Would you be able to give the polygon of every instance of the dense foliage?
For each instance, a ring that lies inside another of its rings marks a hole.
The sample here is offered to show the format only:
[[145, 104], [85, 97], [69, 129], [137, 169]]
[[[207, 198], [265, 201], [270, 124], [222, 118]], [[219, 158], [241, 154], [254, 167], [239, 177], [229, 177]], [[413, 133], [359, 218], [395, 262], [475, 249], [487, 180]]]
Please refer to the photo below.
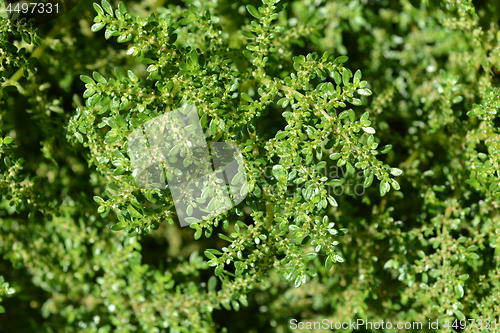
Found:
[[[500, 51], [499, 6], [466, 0], [420, 1], [319, 0], [207, 1], [160, 1], [94, 2], [83, 0], [70, 12], [35, 28], [25, 21], [9, 20], [3, 8], [0, 26], [0, 207], [0, 332], [285, 332], [291, 329], [290, 321], [309, 322], [363, 320], [375, 322], [440, 322], [438, 332], [451, 332], [453, 320], [478, 319], [499, 323], [500, 190], [499, 95]], [[245, 200], [224, 214], [180, 228], [170, 189], [144, 189], [135, 183], [126, 141], [131, 132], [151, 119], [187, 105], [195, 105], [208, 141], [236, 143], [242, 152], [249, 192]]]

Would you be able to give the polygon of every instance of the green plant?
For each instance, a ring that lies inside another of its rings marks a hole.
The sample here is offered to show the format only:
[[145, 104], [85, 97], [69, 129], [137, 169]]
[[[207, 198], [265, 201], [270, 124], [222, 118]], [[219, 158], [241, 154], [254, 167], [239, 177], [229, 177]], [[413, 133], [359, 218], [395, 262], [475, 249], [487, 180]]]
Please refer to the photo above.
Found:
[[[339, 167], [345, 165], [349, 174], [363, 169], [367, 178], [366, 187], [372, 183], [374, 173], [381, 181], [380, 190], [383, 196], [391, 185], [398, 190], [400, 185], [389, 174], [400, 175], [400, 169], [391, 169], [375, 159], [377, 151], [367, 111], [357, 120], [353, 109], [338, 111], [347, 108], [346, 103], [361, 106], [361, 100], [353, 96], [371, 96], [366, 81], [361, 81], [361, 70], [353, 74], [341, 64], [349, 59], [343, 55], [330, 62], [328, 52], [319, 58], [316, 53], [292, 58], [280, 56], [278, 42], [274, 43], [283, 27], [271, 23], [279, 17], [274, 1], [265, 2], [258, 10], [250, 4], [247, 8], [257, 20], [252, 21], [252, 30], [244, 33], [248, 40], [244, 54], [249, 64], [240, 59], [240, 65], [247, 70], [239, 71], [232, 60], [242, 52], [238, 49], [231, 49], [220, 38], [222, 28], [212, 23], [208, 10], [202, 17], [193, 6], [180, 22], [184, 39], [175, 46], [177, 25], [170, 15], [161, 15], [157, 20], [153, 14], [146, 19], [133, 18], [121, 4], [115, 12], [105, 0], [102, 7], [94, 5], [98, 15], [91, 30], [96, 31], [106, 27], [105, 37], [116, 36], [119, 42], [133, 41], [127, 52], [147, 66], [148, 76], [142, 81], [129, 69], [127, 77], [119, 66], [114, 69], [116, 78], [106, 78], [98, 72], [93, 72], [93, 79], [88, 76], [81, 77], [87, 88], [83, 96], [89, 101], [70, 122], [68, 128], [69, 138], [82, 143], [91, 150], [89, 162], [95, 164], [111, 188], [106, 194], [108, 201], [96, 196], [102, 218], [113, 208], [118, 212], [119, 221], [114, 230], [126, 229], [131, 235], [157, 228], [165, 217], [173, 224], [173, 202], [167, 190], [139, 189], [133, 179], [129, 160], [126, 155], [128, 134], [147, 120], [185, 103], [196, 105], [199, 110], [202, 128], [210, 131], [210, 139], [233, 142], [240, 146], [247, 166], [249, 189], [253, 195], [230, 213], [242, 216], [244, 206], [252, 207], [250, 214], [254, 222], [251, 228], [242, 221], [236, 222], [231, 238], [221, 234], [222, 239], [231, 243], [223, 252], [208, 249], [209, 265], [216, 266], [216, 275], [222, 274], [225, 264], [235, 263], [235, 274], [245, 280], [262, 278], [254, 266], [275, 267], [298, 286], [306, 280], [307, 261], [316, 257], [323, 246], [328, 262], [336, 262], [342, 258], [334, 250], [332, 235], [338, 234], [325, 212], [328, 206], [338, 207], [335, 199], [327, 193], [326, 175], [317, 171], [327, 166], [329, 154]], [[277, 99], [288, 125], [274, 137], [256, 131], [256, 126], [267, 126], [265, 120], [259, 121], [262, 115], [281, 110], [273, 105]], [[199, 239], [204, 231], [207, 238], [220, 222], [226, 230], [230, 229], [230, 220], [225, 214], [214, 219], [191, 225], [195, 230], [195, 239]], [[291, 203], [284, 195], [288, 183], [304, 184], [304, 191], [296, 193]], [[206, 28], [206, 33], [191, 37], [189, 31], [201, 26]], [[271, 177], [264, 177], [267, 165], [272, 165]], [[288, 62], [290, 74], [279, 66]], [[280, 261], [276, 261], [277, 254], [286, 256]], [[303, 248], [310, 248], [308, 256], [303, 253]], [[298, 213], [291, 207], [302, 207]], [[199, 47], [182, 46], [189, 43]], [[329, 75], [335, 84], [326, 80]]]
[[[110, 4], [105, 0], [98, 4], [83, 0], [71, 12], [35, 29], [1, 18], [1, 153], [0, 272], [17, 292], [1, 302], [6, 311], [0, 318], [0, 324], [11, 330], [59, 332], [143, 332], [290, 331], [292, 318], [302, 322], [340, 322], [361, 319], [376, 322], [421, 322], [425, 331], [429, 321], [439, 320], [439, 332], [452, 332], [465, 319], [469, 330], [481, 329], [469, 320], [479, 319], [499, 322], [498, 284], [499, 168], [498, 126], [499, 19], [500, 7], [468, 1], [316, 1], [210, 2], [184, 1], [167, 5], [145, 1]], [[185, 105], [196, 105], [207, 140], [237, 143], [243, 154], [250, 193], [242, 203], [215, 218], [179, 228], [170, 189], [142, 189], [135, 184], [127, 151], [129, 134], [142, 123]]]

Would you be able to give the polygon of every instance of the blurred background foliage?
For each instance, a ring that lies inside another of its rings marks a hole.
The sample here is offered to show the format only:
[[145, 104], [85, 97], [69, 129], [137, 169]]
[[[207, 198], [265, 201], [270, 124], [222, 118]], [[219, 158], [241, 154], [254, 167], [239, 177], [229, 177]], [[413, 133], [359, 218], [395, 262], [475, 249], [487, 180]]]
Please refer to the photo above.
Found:
[[[500, 155], [498, 116], [500, 61], [499, 5], [486, 1], [446, 0], [441, 1], [389, 0], [289, 1], [277, 20], [286, 30], [278, 39], [288, 57], [315, 52], [349, 56], [346, 67], [360, 69], [374, 94], [355, 113], [369, 111], [380, 147], [392, 143], [392, 151], [378, 159], [405, 172], [398, 180], [401, 188], [381, 197], [377, 186], [369, 187], [362, 196], [342, 196], [337, 199], [339, 206], [328, 211], [329, 218], [350, 233], [337, 239], [345, 260], [326, 271], [320, 257], [313, 261], [318, 274], [299, 289], [284, 281], [270, 268], [266, 280], [256, 285], [240, 308], [223, 308], [206, 287], [214, 288], [213, 271], [201, 253], [208, 248], [220, 248], [226, 244], [215, 237], [193, 240], [194, 230], [165, 223], [148, 235], [131, 237], [109, 230], [117, 216], [100, 217], [93, 195], [101, 195], [108, 184], [89, 162], [87, 149], [66, 139], [66, 126], [77, 108], [84, 106], [82, 95], [85, 88], [79, 76], [97, 71], [109, 78], [117, 65], [144, 77], [146, 66], [126, 55], [127, 45], [103, 38], [103, 31], [93, 33], [90, 29], [96, 14], [91, 1], [83, 0], [70, 12], [33, 30], [15, 26], [3, 15], [0, 27], [1, 90], [0, 119], [1, 136], [0, 269], [0, 332], [218, 332], [288, 332], [290, 318], [305, 321], [364, 319], [375, 321], [415, 321], [467, 319], [499, 319], [500, 307], [499, 231]], [[173, 18], [181, 18], [191, 3], [202, 12], [209, 9], [223, 27], [224, 38], [232, 48], [243, 48], [246, 42], [239, 32], [253, 19], [244, 7], [249, 4], [260, 6], [258, 1], [146, 1], [126, 1], [128, 12], [144, 18], [153, 12], [171, 12]], [[280, 113], [272, 112], [259, 119], [259, 130], [275, 133], [284, 122]], [[179, 45], [196, 44], [196, 37], [179, 34]]]

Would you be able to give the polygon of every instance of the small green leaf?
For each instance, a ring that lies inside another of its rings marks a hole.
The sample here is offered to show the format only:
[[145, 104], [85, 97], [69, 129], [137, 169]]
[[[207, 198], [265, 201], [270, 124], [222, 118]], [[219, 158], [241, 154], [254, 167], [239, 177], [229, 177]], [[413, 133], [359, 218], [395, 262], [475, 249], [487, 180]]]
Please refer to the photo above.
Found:
[[80, 79], [85, 83], [90, 84], [94, 84], [94, 85], [96, 84], [94, 80], [88, 76], [84, 75], [80, 75]]
[[214, 254], [207, 250], [205, 250], [204, 253], [207, 258], [212, 259], [217, 259], [217, 258]]
[[250, 103], [254, 102], [253, 101], [253, 100], [249, 95], [245, 93], [241, 93], [241, 98], [246, 101]]
[[208, 281], [208, 290], [213, 292], [213, 290], [214, 292], [217, 285], [217, 278], [215, 276], [211, 276]]
[[403, 174], [403, 171], [400, 169], [396, 168], [392, 168], [390, 172], [393, 176], [399, 176]]
[[129, 77], [134, 83], [138, 81], [138, 79], [136, 75], [130, 70], [127, 71]]
[[143, 64], [146, 65], [154, 64], [157, 62], [153, 60], [148, 58], [143, 58], [139, 61]]
[[186, 210], [186, 215], [191, 216], [193, 213], [193, 207], [192, 205], [188, 205], [187, 209]]
[[347, 162], [346, 165], [347, 173], [352, 175], [353, 173], [354, 175], [355, 170], [351, 163], [349, 162]]
[[224, 264], [222, 263], [220, 264], [219, 264], [216, 268], [214, 272], [216, 276], [219, 276], [222, 272], [224, 268]]
[[341, 179], [335, 179], [331, 181], [330, 181], [327, 183], [326, 184], [330, 186], [334, 186], [335, 187], [344, 185], [343, 184], [343, 180]]
[[257, 19], [261, 19], [261, 16], [257, 8], [252, 5], [247, 5], [246, 7], [248, 11], [251, 15]]
[[393, 145], [389, 144], [387, 145], [383, 147], [382, 146], [381, 154], [385, 154], [391, 151], [392, 150], [392, 146]]
[[232, 92], [238, 89], [239, 88], [239, 84], [237, 82], [235, 83], [231, 86], [229, 91]]
[[303, 257], [305, 258], [303, 259], [310, 260], [317, 258], [318, 255], [316, 254], [318, 253], [312, 252], [307, 254]]
[[380, 184], [380, 194], [382, 197], [390, 190], [390, 186], [388, 182], [386, 180], [382, 180]]
[[118, 5], [118, 7], [121, 13], [123, 14], [128, 13], [128, 10], [125, 4], [121, 1], [120, 1]]
[[233, 240], [227, 236], [221, 233], [218, 234], [218, 235], [220, 239], [227, 241], [231, 243], [233, 242]]
[[131, 204], [127, 209], [127, 210], [129, 213], [131, 217], [137, 218], [139, 218], [137, 219], [142, 218], [142, 214], [135, 209]]
[[248, 50], [243, 50], [242, 53], [246, 58], [251, 59], [254, 57], [250, 51]]
[[275, 138], [278, 140], [280, 140], [284, 138], [288, 135], [288, 132], [283, 131], [279, 131], [276, 135]]
[[358, 89], [357, 92], [361, 95], [365, 96], [369, 96], [372, 95], [372, 94], [371, 90], [365, 88], [363, 89]]
[[81, 133], [77, 132], [75, 132], [75, 136], [80, 143], [83, 143], [83, 137]]
[[336, 84], [339, 85], [343, 82], [342, 81], [340, 74], [336, 71], [333, 73], [333, 77]]
[[196, 49], [195, 51], [194, 49], [190, 51], [189, 56], [191, 60], [194, 63], [192, 64], [197, 64], [198, 62], [198, 55], [196, 51]]
[[365, 112], [364, 112], [360, 119], [361, 120], [363, 121], [368, 120], [369, 116], [369, 112], [367, 111]]
[[127, 79], [124, 73], [119, 67], [115, 67], [114, 69], [114, 73], [117, 78], [119, 81], [123, 81], [127, 80]]
[[287, 172], [286, 171], [283, 167], [282, 165], [274, 165], [272, 169], [272, 174], [279, 180], [285, 180], [287, 176]]
[[361, 79], [362, 75], [361, 71], [359, 69], [355, 72], [354, 77], [353, 81], [355, 83], [353, 84], [358, 84]]
[[138, 54], [139, 50], [137, 47], [134, 46], [132, 47], [128, 50], [127, 50], [126, 54], [128, 55], [132, 55], [134, 56]]
[[219, 129], [221, 129], [224, 133], [226, 130], [225, 122], [223, 118], [219, 118], [218, 121], [218, 125]]
[[242, 30], [241, 33], [244, 37], [249, 38], [256, 38], [257, 36], [251, 32], [246, 30]]
[[194, 21], [191, 18], [187, 17], [184, 18], [180, 19], [178, 22], [179, 25], [183, 26], [187, 25], [192, 22]]
[[349, 112], [346, 110], [344, 111], [342, 111], [339, 115], [339, 119], [344, 119], [348, 117], [349, 116]]
[[101, 96], [99, 94], [95, 94], [89, 98], [88, 101], [88, 102], [90, 106], [94, 106], [99, 103], [100, 99], [101, 101]]
[[349, 118], [351, 122], [354, 122], [355, 118], [355, 114], [353, 110], [352, 109], [348, 109], [350, 110], [347, 110]]
[[294, 284], [296, 288], [299, 288], [302, 284], [303, 280], [302, 282], [302, 275], [298, 275], [296, 279], [295, 280]]
[[102, 0], [101, 2], [102, 6], [107, 13], [112, 16], [113, 16], [113, 10], [109, 2], [105, 0]]
[[104, 16], [104, 12], [101, 6], [100, 7], [97, 3], [93, 3], [93, 6], [95, 10], [98, 14], [100, 16]]
[[348, 56], [343, 55], [338, 57], [334, 60], [334, 64], [341, 64], [347, 62], [349, 58], [348, 57]]
[[285, 27], [281, 26], [276, 26], [273, 28], [273, 32], [281, 33], [285, 31], [286, 30]]
[[92, 25], [91, 30], [92, 32], [96, 32], [102, 29], [106, 24], [107, 23], [101, 22], [97, 23], [96, 23]]
[[366, 133], [373, 134], [375, 133], [375, 129], [374, 129], [371, 127], [364, 127], [362, 128]]
[[357, 98], [353, 98], [350, 102], [352, 104], [357, 106], [361, 106], [362, 105], [362, 101], [361, 100]]
[[348, 69], [344, 68], [343, 67], [342, 76], [342, 82], [344, 86], [348, 85], [349, 83], [350, 77]]
[[93, 75], [94, 80], [102, 84], [107, 84], [107, 81], [99, 72], [95, 71], [94, 70]]
[[186, 222], [190, 224], [196, 223], [201, 221], [200, 220], [196, 218], [192, 217], [187, 217], [183, 220]]
[[327, 198], [327, 199], [331, 206], [335, 207], [339, 206], [338, 205], [336, 201], [332, 196], [328, 195]]
[[312, 277], [316, 277], [317, 276], [317, 272], [311, 269], [307, 269], [306, 271], [308, 275]]
[[460, 283], [455, 286], [455, 290], [458, 295], [458, 298], [462, 298], [464, 295], [464, 290], [461, 284]]
[[329, 255], [325, 261], [325, 266], [326, 270], [330, 270], [332, 268], [333, 264], [333, 262], [330, 256]]
[[212, 119], [209, 126], [210, 131], [213, 137], [214, 136], [216, 135], [218, 131], [217, 130], [217, 121], [216, 119]]
[[477, 260], [481, 257], [476, 253], [470, 253], [468, 257], [473, 260]]
[[194, 235], [194, 239], [197, 240], [201, 238], [202, 232], [203, 231], [200, 227], [200, 229], [197, 229]]
[[459, 310], [458, 309], [454, 309], [453, 311], [455, 314], [458, 320], [460, 321], [465, 319], [465, 315]]
[[113, 225], [110, 229], [114, 231], [117, 231], [122, 230], [126, 228], [126, 223], [124, 222], [120, 222], [118, 223]]
[[333, 160], [336, 160], [340, 158], [341, 156], [342, 158], [342, 154], [340, 153], [334, 153], [330, 155], [329, 158]]
[[372, 183], [374, 178], [373, 172], [372, 174], [371, 172], [369, 176], [365, 178], [364, 185], [363, 183], [364, 188], [368, 188]]

